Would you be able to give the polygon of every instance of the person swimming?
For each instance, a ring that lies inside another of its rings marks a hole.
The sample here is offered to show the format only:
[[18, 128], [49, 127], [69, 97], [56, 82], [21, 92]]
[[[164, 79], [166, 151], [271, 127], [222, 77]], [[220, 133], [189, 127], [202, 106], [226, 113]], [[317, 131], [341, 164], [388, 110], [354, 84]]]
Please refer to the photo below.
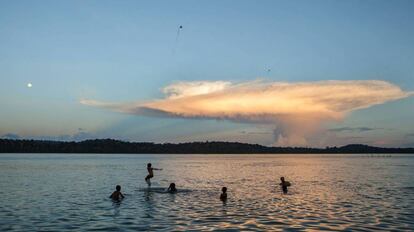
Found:
[[175, 184], [176, 183], [171, 183], [168, 188], [167, 191], [167, 192], [172, 193], [176, 193], [177, 191]]
[[285, 181], [284, 177], [282, 177], [280, 178], [281, 182], [279, 185], [280, 185], [284, 194], [286, 194], [288, 191], [288, 186], [292, 185], [289, 183], [291, 182]]
[[224, 202], [225, 201], [227, 200], [227, 189], [228, 188], [224, 187], [222, 188], [222, 192], [220, 196], [220, 200]]
[[124, 198], [124, 195], [120, 192], [121, 188], [121, 186], [119, 185], [116, 186], [116, 191], [113, 192], [109, 198], [114, 199], [112, 200], [117, 200], [117, 201]]
[[145, 177], [145, 181], [147, 182], [148, 186], [152, 186], [151, 185], [150, 179], [154, 177], [153, 172], [153, 170], [161, 170], [163, 169], [152, 168], [152, 164], [150, 163], [147, 164], [147, 169], [149, 174]]

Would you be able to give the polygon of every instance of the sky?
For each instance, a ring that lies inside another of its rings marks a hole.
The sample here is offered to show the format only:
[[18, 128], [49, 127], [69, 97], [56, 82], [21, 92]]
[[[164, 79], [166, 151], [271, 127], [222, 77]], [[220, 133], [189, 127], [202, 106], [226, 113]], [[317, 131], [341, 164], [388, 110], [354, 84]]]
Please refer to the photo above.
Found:
[[314, 147], [335, 146], [356, 143], [387, 147], [414, 147], [414, 26], [414, 1], [385, 1], [376, 0], [322, 1], [125, 1], [12, 1], [0, 0], [0, 137], [75, 141], [98, 138], [111, 138], [132, 141], [160, 142], [233, 141], [275, 146], [310, 146]]

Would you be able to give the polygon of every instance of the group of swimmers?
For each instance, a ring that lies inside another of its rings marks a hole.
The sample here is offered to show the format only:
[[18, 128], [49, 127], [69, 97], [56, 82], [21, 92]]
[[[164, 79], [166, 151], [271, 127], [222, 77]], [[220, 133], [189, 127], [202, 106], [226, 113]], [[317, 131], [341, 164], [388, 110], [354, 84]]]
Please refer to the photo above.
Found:
[[[154, 177], [153, 171], [156, 170], [161, 170], [163, 169], [153, 168], [151, 163], [148, 163], [147, 166], [148, 175], [144, 179], [150, 188], [151, 184], [150, 179]], [[119, 200], [124, 198], [124, 196], [121, 192], [121, 187], [122, 186], [118, 185], [116, 187], [116, 191], [115, 191], [111, 194], [110, 198], [114, 200]], [[280, 185], [284, 194], [288, 193], [288, 188], [291, 184], [287, 181], [285, 181], [284, 177], [280, 177], [281, 183], [278, 185]], [[227, 187], [222, 187], [222, 192], [220, 195], [220, 200], [224, 202], [227, 200]], [[171, 183], [168, 188], [167, 191], [169, 193], [176, 193], [177, 191], [175, 183]]]

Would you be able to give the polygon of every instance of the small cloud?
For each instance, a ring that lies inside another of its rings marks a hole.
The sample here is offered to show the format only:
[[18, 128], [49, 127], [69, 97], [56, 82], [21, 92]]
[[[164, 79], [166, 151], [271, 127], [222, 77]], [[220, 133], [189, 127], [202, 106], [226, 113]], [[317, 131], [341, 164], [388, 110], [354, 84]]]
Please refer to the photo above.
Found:
[[79, 131], [78, 129], [78, 132], [73, 134], [52, 135], [31, 135], [21, 136], [16, 134], [10, 133], [0, 136], [0, 138], [5, 139], [12, 139], [16, 140], [23, 139], [44, 140], [57, 141], [80, 141], [84, 140], [97, 138], [96, 134], [93, 134], [85, 131], [81, 128], [78, 128], [83, 130]]
[[402, 144], [402, 147], [405, 147], [414, 148], [414, 142], [410, 142], [412, 143], [408, 143]]
[[80, 132], [79, 132], [71, 136], [71, 140], [76, 141], [80, 141], [88, 139], [92, 139], [96, 137], [90, 133], [82, 131]]
[[21, 139], [21, 136], [20, 136], [16, 134], [10, 133], [8, 133], [3, 135], [2, 134], [1, 138], [6, 139], [15, 139], [13, 140]]
[[354, 139], [364, 139], [364, 137], [360, 136], [350, 136], [348, 137], [344, 137], [344, 139], [351, 139], [349, 140]]
[[50, 140], [66, 141], [70, 141], [71, 140], [71, 136], [69, 135], [67, 135], [63, 134], [65, 135], [53, 136], [48, 136], [52, 139]]
[[378, 128], [362, 127], [342, 127], [338, 128], [335, 128], [329, 129], [329, 131], [334, 132], [363, 132], [377, 130], [385, 129], [383, 128]]
[[273, 134], [272, 132], [260, 131], [242, 131], [239, 133], [243, 134], [254, 135], [266, 135]]

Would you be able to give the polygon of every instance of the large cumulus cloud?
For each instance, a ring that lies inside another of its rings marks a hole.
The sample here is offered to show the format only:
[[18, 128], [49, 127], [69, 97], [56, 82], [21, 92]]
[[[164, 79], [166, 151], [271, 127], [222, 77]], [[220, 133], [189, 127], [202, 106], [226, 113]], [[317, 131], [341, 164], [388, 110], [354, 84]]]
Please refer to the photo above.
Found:
[[81, 100], [82, 104], [105, 108], [125, 113], [153, 116], [170, 117], [224, 119], [238, 122], [268, 124], [273, 127], [276, 144], [281, 145], [306, 145], [308, 136], [318, 130], [322, 122], [341, 120], [349, 113], [356, 110], [411, 96], [414, 93], [404, 91], [392, 83], [376, 80], [332, 81], [302, 82], [296, 83], [255, 81], [240, 83], [234, 83], [223, 81], [181, 82], [175, 83], [162, 89], [165, 95], [164, 99], [157, 99], [144, 102], [110, 103], [93, 100]]

